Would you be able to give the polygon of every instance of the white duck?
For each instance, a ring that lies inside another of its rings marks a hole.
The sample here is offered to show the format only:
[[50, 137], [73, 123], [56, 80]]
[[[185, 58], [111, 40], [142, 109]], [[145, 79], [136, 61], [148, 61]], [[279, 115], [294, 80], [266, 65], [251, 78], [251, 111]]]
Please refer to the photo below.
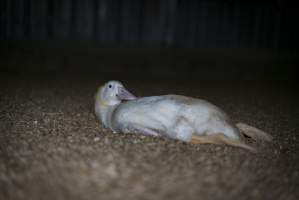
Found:
[[95, 113], [99, 120], [103, 123], [105, 127], [110, 129], [114, 132], [133, 133], [140, 133], [145, 135], [164, 136], [196, 144], [205, 143], [222, 144], [226, 144], [243, 148], [255, 152], [254, 148], [242, 142], [243, 137], [242, 133], [256, 140], [260, 139], [268, 141], [271, 141], [272, 137], [260, 130], [251, 126], [242, 123], [234, 124], [226, 114], [220, 109], [214, 105], [204, 100], [178, 95], [171, 95], [144, 97], [137, 98], [132, 94], [118, 81], [110, 81], [99, 88], [95, 96]]

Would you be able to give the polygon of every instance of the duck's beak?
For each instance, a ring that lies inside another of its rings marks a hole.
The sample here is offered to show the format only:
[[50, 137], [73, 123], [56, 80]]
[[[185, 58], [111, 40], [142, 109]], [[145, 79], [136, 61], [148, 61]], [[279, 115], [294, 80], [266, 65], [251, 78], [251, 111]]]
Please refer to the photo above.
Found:
[[121, 86], [119, 87], [118, 88], [118, 92], [117, 97], [121, 100], [133, 100], [137, 98], [125, 88]]

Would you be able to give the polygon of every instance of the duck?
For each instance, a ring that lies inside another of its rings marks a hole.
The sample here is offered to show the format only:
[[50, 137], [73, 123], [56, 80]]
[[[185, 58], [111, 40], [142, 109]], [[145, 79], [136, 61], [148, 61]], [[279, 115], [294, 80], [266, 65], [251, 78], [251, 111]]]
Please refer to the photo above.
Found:
[[105, 127], [115, 133], [130, 133], [171, 138], [194, 144], [222, 144], [242, 148], [254, 153], [258, 152], [255, 148], [245, 143], [244, 138], [249, 137], [255, 140], [272, 141], [272, 136], [265, 132], [257, 128], [244, 123], [236, 123], [221, 109], [215, 105], [205, 100], [181, 95], [170, 94], [158, 96], [141, 97], [137, 97], [124, 87], [120, 81], [112, 80], [99, 87], [95, 95], [95, 114], [98, 119]]

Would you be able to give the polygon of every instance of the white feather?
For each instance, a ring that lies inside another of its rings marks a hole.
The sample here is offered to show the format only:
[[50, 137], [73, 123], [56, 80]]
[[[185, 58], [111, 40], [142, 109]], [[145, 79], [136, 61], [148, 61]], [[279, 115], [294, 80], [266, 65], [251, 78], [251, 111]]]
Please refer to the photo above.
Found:
[[108, 123], [112, 126], [108, 127], [114, 131], [127, 133], [130, 132], [136, 132], [155, 135], [161, 135], [185, 141], [190, 141], [193, 134], [202, 136], [207, 135], [222, 133], [230, 138], [237, 139], [239, 138], [239, 132], [230, 124], [226, 115], [217, 107], [205, 101], [187, 97], [175, 95], [166, 95], [164, 96], [144, 97], [122, 103], [114, 108], [109, 115], [111, 116]]

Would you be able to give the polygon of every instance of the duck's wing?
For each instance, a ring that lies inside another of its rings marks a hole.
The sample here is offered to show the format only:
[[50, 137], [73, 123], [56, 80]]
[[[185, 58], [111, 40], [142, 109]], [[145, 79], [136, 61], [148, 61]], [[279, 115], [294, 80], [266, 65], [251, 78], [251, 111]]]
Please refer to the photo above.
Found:
[[112, 120], [114, 127], [121, 132], [136, 132], [142, 133], [146, 135], [163, 135], [168, 129], [176, 120], [178, 111], [178, 107], [170, 101], [161, 97], [152, 97], [148, 98], [142, 98], [124, 103], [117, 108], [113, 115]]

